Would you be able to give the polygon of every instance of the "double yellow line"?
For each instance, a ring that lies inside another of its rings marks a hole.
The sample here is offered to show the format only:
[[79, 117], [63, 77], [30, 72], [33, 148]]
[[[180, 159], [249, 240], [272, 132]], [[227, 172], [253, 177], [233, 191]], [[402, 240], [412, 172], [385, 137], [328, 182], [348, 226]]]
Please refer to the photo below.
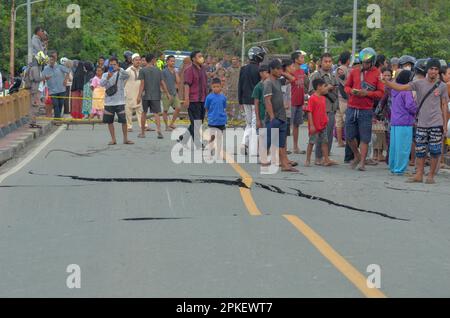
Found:
[[[289, 222], [302, 234], [307, 238], [314, 247], [364, 295], [370, 298], [386, 298], [386, 295], [377, 288], [369, 288], [367, 282], [367, 278], [362, 274], [349, 262], [342, 256], [316, 232], [297, 216], [286, 214], [282, 216]], [[240, 193], [243, 201], [250, 215], [255, 216], [261, 216], [262, 212], [258, 208], [251, 194], [251, 187], [253, 184], [253, 179], [240, 165], [235, 162], [232, 156], [225, 152], [225, 160], [241, 177], [243, 182], [246, 186], [246, 188], [240, 187]]]

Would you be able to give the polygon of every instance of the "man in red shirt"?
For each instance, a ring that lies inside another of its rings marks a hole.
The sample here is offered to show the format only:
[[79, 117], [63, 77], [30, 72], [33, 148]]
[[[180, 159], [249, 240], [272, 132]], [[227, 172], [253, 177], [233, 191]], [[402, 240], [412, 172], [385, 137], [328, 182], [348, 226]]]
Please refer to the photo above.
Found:
[[299, 134], [299, 126], [303, 124], [303, 108], [304, 103], [305, 87], [309, 87], [308, 79], [304, 71], [301, 67], [302, 64], [304, 64], [304, 57], [303, 51], [297, 51], [291, 54], [292, 61], [295, 63], [296, 71], [291, 75], [295, 78], [291, 83], [291, 117], [293, 129], [293, 152], [296, 154], [305, 154], [305, 151], [301, 151], [298, 144]]
[[334, 89], [334, 87], [325, 83], [324, 79], [318, 78], [312, 81], [312, 85], [314, 90], [314, 93], [309, 100], [308, 104], [303, 110], [308, 113], [308, 119], [309, 141], [307, 151], [307, 158], [305, 163], [305, 167], [309, 167], [311, 163], [311, 156], [314, 145], [322, 147], [323, 160], [322, 165], [327, 166], [335, 165], [338, 163], [329, 159], [329, 153], [327, 129], [328, 121], [329, 121], [326, 109], [326, 100], [325, 95], [329, 93], [329, 91]]
[[[350, 167], [354, 169], [360, 164], [359, 171], [365, 171], [366, 158], [368, 153], [368, 145], [371, 141], [372, 129], [373, 107], [375, 99], [382, 99], [384, 92], [384, 86], [381, 80], [381, 76], [380, 72], [375, 66], [376, 52], [371, 48], [365, 48], [360, 53], [360, 59], [362, 62], [362, 69], [358, 68], [353, 68], [345, 85], [345, 91], [349, 97], [348, 102], [348, 107], [346, 111], [345, 127], [346, 129], [346, 138], [349, 145], [354, 154], [355, 158]], [[357, 139], [359, 135], [360, 141], [361, 152], [359, 149]]]
[[202, 146], [202, 142], [200, 134], [200, 128], [205, 116], [205, 111], [204, 104], [207, 94], [208, 89], [207, 84], [207, 77], [206, 68], [204, 65], [204, 59], [202, 53], [199, 51], [192, 52], [190, 57], [193, 64], [185, 69], [184, 74], [184, 106], [188, 106], [188, 113], [190, 121], [190, 125], [187, 132], [179, 137], [178, 142], [186, 143], [189, 138], [189, 134], [193, 138], [195, 146], [198, 148]]

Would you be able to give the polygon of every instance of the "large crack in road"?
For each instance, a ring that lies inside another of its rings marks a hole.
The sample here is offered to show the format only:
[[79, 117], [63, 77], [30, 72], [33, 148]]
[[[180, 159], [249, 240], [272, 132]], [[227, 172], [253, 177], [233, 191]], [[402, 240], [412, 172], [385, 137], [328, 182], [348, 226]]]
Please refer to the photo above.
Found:
[[[234, 180], [218, 179], [194, 178], [112, 178], [114, 177], [106, 178], [101, 178], [85, 177], [69, 175], [57, 175], [58, 177], [65, 178], [69, 178], [73, 180], [90, 182], [113, 183], [175, 183], [198, 184], [217, 184], [231, 186], [235, 186], [242, 188], [251, 189], [239, 178]], [[410, 221], [410, 219], [399, 218], [388, 214], [387, 213], [360, 208], [341, 203], [325, 198], [305, 193], [300, 189], [288, 187], [295, 192], [286, 191], [279, 187], [278, 186], [256, 182], [254, 185], [259, 188], [278, 194], [298, 197], [310, 200], [323, 202], [327, 204], [352, 211], [363, 213], [376, 215], [385, 218], [398, 221]], [[29, 174], [36, 174], [30, 171]]]

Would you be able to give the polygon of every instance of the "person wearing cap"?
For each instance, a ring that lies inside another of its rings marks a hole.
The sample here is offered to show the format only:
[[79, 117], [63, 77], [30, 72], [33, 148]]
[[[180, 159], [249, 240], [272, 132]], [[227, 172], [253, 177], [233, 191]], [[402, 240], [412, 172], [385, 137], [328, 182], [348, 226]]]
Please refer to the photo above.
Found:
[[414, 183], [423, 183], [425, 160], [428, 152], [431, 158], [431, 164], [430, 171], [426, 180], [426, 184], [435, 184], [434, 178], [437, 171], [439, 159], [442, 153], [442, 144], [443, 136], [447, 134], [447, 105], [449, 98], [447, 86], [440, 81], [439, 74], [441, 65], [438, 59], [433, 58], [428, 60], [427, 65], [427, 77], [424, 79], [416, 80], [405, 85], [401, 85], [393, 82], [385, 82], [385, 85], [399, 91], [415, 91], [417, 95], [417, 102], [418, 106], [417, 115], [417, 125], [415, 143], [416, 141], [416, 174], [407, 180], [407, 182]]
[[142, 129], [142, 103], [137, 104], [137, 99], [141, 82], [139, 79], [140, 66], [141, 58], [137, 52], [132, 55], [132, 65], [124, 71], [130, 76], [125, 82], [125, 106], [127, 126], [128, 132], [133, 132], [133, 113], [136, 113], [139, 128]]

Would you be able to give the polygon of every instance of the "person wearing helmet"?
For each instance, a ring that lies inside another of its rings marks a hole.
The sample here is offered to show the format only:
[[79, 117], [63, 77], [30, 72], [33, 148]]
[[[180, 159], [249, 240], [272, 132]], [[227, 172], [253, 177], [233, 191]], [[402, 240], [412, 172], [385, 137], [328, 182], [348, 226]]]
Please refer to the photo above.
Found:
[[132, 59], [133, 53], [134, 52], [129, 51], [125, 51], [124, 54], [124, 62], [121, 63], [120, 66], [122, 69], [126, 70], [133, 65]]
[[253, 90], [260, 80], [259, 69], [259, 64], [263, 62], [266, 54], [265, 48], [259, 47], [251, 47], [248, 53], [248, 56], [250, 63], [242, 67], [240, 71], [238, 85], [238, 100], [240, 105], [244, 108], [246, 125], [244, 136], [242, 141], [241, 152], [247, 154], [249, 146], [251, 155], [257, 155], [256, 116], [254, 106], [254, 100], [252, 97]]
[[[353, 68], [345, 85], [345, 91], [349, 97], [348, 102], [348, 107], [346, 111], [346, 120], [345, 124], [348, 143], [354, 155], [354, 159], [351, 166], [354, 170], [359, 165], [359, 171], [365, 171], [366, 160], [368, 152], [368, 146], [371, 141], [372, 133], [372, 125], [374, 101], [383, 97], [384, 91], [384, 86], [381, 80], [381, 73], [375, 66], [376, 54], [375, 50], [371, 48], [365, 48], [360, 53], [359, 57], [362, 63], [362, 69]], [[358, 137], [360, 141], [360, 150], [358, 146]]]
[[413, 57], [408, 55], [404, 55], [400, 57], [399, 61], [399, 65], [400, 69], [405, 69], [411, 71], [412, 71], [413, 68], [416, 62], [416, 59]]
[[430, 171], [426, 180], [426, 184], [435, 184], [434, 176], [435, 177], [439, 160], [442, 153], [442, 146], [443, 136], [447, 134], [447, 105], [449, 100], [448, 89], [446, 85], [440, 81], [439, 75], [441, 64], [438, 59], [430, 58], [427, 63], [427, 78], [416, 80], [405, 85], [401, 85], [393, 82], [386, 82], [387, 86], [398, 91], [416, 91], [417, 97], [418, 108], [416, 117], [417, 121], [416, 136], [415, 140], [416, 144], [416, 175], [406, 181], [412, 183], [423, 183], [425, 160], [429, 152], [431, 159], [431, 164]]
[[165, 61], [165, 57], [164, 53], [160, 52], [162, 53], [159, 53], [159, 56], [156, 62], [156, 67], [162, 71], [165, 67], [166, 65]]
[[399, 58], [395, 57], [394, 57], [392, 58], [391, 58], [390, 62], [393, 75], [394, 80], [395, 79], [399, 69]]
[[423, 79], [425, 78], [427, 73], [426, 66], [428, 59], [418, 59], [415, 64], [414, 66], [415, 78], [414, 78], [415, 80], [419, 79]]
[[31, 122], [30, 126], [36, 126], [36, 116], [39, 112], [39, 108], [43, 106], [41, 99], [42, 92], [39, 89], [41, 82], [47, 79], [42, 73], [42, 68], [46, 63], [48, 59], [47, 55], [43, 51], [39, 51], [34, 57], [32, 63], [28, 67], [25, 77], [25, 82], [29, 81], [29, 84], [32, 100], [30, 111]]

